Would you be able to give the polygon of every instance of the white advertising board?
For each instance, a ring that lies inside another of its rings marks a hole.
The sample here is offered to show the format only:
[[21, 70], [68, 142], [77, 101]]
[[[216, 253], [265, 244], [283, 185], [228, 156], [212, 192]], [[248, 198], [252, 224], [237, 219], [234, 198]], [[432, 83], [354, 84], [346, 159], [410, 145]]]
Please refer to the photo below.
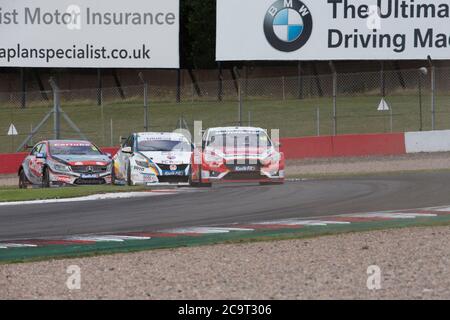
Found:
[[23, 67], [43, 67], [148, 68], [179, 68], [179, 0], [134, 0], [130, 1], [118, 0], [99, 1], [91, 0], [47, 0], [43, 1], [27, 0], [0, 0], [0, 66]]
[[426, 59], [429, 54], [434, 59], [450, 59], [450, 0], [244, 0], [217, 0], [217, 40], [216, 57], [218, 61], [255, 60], [355, 60]]

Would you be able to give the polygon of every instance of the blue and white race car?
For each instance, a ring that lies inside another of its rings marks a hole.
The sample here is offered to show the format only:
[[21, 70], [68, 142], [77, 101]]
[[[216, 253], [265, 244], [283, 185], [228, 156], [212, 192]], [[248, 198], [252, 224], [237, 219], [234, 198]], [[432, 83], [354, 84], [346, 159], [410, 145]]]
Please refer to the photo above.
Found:
[[189, 180], [193, 147], [191, 143], [183, 134], [177, 133], [154, 132], [134, 133], [125, 141], [113, 159], [112, 184], [143, 185], [166, 184], [185, 185], [189, 185]]

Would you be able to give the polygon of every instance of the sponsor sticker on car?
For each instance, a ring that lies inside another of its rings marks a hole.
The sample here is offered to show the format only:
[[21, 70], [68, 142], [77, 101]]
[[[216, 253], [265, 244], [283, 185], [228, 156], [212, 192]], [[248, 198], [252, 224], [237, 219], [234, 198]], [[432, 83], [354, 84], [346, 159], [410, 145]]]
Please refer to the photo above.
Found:
[[248, 166], [245, 165], [241, 166], [235, 166], [234, 169], [236, 172], [244, 172], [253, 171], [257, 171], [257, 167], [255, 166]]
[[81, 174], [81, 178], [86, 179], [94, 179], [99, 178], [99, 175], [97, 174]]
[[168, 171], [164, 170], [166, 171], [162, 171], [162, 175], [165, 176], [184, 176], [185, 174], [185, 172], [180, 170], [174, 171]]
[[157, 183], [158, 181], [158, 179], [156, 175], [144, 174], [142, 175], [144, 183], [148, 184]]

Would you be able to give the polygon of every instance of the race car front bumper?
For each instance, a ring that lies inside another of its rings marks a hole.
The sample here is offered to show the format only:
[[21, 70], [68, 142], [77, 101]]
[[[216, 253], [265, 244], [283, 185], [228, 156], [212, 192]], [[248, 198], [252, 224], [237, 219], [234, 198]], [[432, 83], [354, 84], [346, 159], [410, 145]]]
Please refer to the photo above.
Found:
[[189, 177], [190, 165], [184, 164], [177, 166], [182, 166], [182, 170], [164, 170], [160, 168], [166, 168], [162, 165], [158, 165], [158, 170], [151, 168], [145, 168], [134, 166], [131, 171], [131, 177], [134, 185], [179, 185], [177, 186], [189, 185]]
[[201, 175], [204, 182], [248, 182], [252, 181], [259, 182], [284, 182], [285, 174], [284, 168], [281, 168], [277, 165], [266, 166], [252, 165], [237, 165], [235, 166], [220, 166], [216, 167], [210, 166], [203, 166]]
[[64, 173], [54, 172], [50, 170], [49, 173], [50, 185], [53, 186], [76, 185], [102, 185], [111, 183], [111, 173], [93, 174]]

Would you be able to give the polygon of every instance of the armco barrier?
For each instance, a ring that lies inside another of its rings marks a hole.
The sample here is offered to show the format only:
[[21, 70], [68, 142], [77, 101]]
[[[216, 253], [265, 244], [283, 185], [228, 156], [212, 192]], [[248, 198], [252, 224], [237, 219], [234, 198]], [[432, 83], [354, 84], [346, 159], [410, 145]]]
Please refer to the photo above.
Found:
[[404, 135], [403, 133], [393, 133], [391, 134], [378, 134], [356, 135], [327, 136], [321, 137], [289, 138], [280, 139], [281, 145], [281, 150], [284, 152], [287, 159], [317, 158], [332, 157], [366, 156], [375, 155], [400, 155], [406, 153]]
[[[405, 144], [405, 136], [403, 133], [379, 134], [355, 135], [329, 136], [317, 137], [287, 138], [281, 139], [281, 150], [285, 152], [286, 159], [320, 158], [329, 157], [369, 156], [372, 155], [398, 155], [406, 153]], [[0, 174], [12, 174], [17, 173], [20, 164], [28, 153], [17, 153], [15, 154], [0, 154]], [[118, 148], [103, 148], [103, 151], [114, 155]]]

